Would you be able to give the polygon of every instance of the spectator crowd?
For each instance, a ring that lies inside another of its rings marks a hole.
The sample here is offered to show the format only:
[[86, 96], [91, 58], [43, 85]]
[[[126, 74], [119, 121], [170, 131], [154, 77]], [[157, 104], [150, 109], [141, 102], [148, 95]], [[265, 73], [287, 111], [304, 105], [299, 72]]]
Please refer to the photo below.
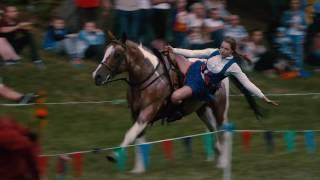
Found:
[[[320, 18], [320, 2], [315, 0], [290, 0], [287, 10], [272, 14], [278, 20], [277, 24], [268, 35], [268, 40], [264, 29], [249, 29], [241, 23], [241, 15], [230, 12], [227, 6], [232, 1], [220, 0], [98, 0], [65, 0], [60, 6], [60, 11], [53, 16], [47, 28], [43, 33], [42, 49], [48, 51], [59, 54], [66, 54], [69, 58], [71, 63], [79, 64], [85, 59], [94, 59], [98, 61], [103, 57], [105, 44], [109, 43], [105, 35], [108, 30], [115, 32], [119, 36], [125, 32], [130, 40], [149, 46], [155, 46], [160, 42], [168, 42], [177, 47], [193, 49], [218, 48], [225, 36], [233, 37], [239, 45], [237, 50], [246, 57], [246, 61], [239, 61], [240, 66], [246, 71], [254, 70], [269, 73], [290, 70], [302, 70], [306, 61], [315, 67], [320, 67]], [[18, 64], [24, 58], [21, 53], [26, 46], [29, 50], [30, 58], [35, 65], [41, 68], [45, 67], [45, 63], [39, 54], [40, 48], [35, 39], [33, 21], [23, 18], [16, 6], [3, 4], [0, 22], [0, 55], [4, 65]], [[310, 21], [310, 11], [313, 17]]]

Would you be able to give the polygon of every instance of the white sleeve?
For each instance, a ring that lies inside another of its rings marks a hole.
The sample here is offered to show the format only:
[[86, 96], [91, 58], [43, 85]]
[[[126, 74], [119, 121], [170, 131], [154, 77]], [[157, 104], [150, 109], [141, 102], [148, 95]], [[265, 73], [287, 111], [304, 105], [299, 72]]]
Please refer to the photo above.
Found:
[[249, 80], [245, 73], [243, 73], [241, 69], [238, 65], [239, 64], [234, 63], [226, 72], [226, 75], [231, 74], [237, 78], [243, 86], [253, 94], [260, 98], [263, 98], [264, 96], [264, 95], [260, 89]]
[[188, 58], [202, 58], [206, 59], [214, 52], [218, 50], [218, 49], [209, 48], [202, 50], [193, 50], [177, 48], [173, 48], [173, 52], [176, 54], [178, 54], [184, 56]]

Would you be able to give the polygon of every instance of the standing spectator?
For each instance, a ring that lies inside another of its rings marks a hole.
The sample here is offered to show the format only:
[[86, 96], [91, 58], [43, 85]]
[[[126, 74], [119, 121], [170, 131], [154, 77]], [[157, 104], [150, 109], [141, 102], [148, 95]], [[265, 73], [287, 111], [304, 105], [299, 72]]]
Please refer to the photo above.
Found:
[[168, 28], [168, 24], [170, 21], [170, 13], [171, 3], [175, 2], [173, 1], [175, 0], [151, 0], [153, 7], [153, 25], [155, 37], [156, 40], [167, 40], [167, 32], [172, 29]]
[[26, 128], [15, 122], [13, 119], [1, 117], [0, 120], [0, 180], [39, 180], [39, 169], [38, 171], [37, 161], [40, 149], [37, 140], [36, 135]]
[[210, 34], [210, 39], [213, 40], [215, 49], [216, 47], [217, 49], [222, 42], [224, 37], [224, 22], [219, 13], [218, 9], [215, 8], [211, 9], [209, 14], [209, 18], [204, 21], [207, 30]]
[[233, 38], [237, 41], [237, 44], [239, 44], [239, 48], [241, 48], [245, 40], [247, 40], [248, 36], [247, 30], [246, 30], [244, 26], [240, 25], [240, 17], [237, 15], [231, 15], [229, 18], [229, 25], [228, 23], [225, 27], [225, 36], [229, 36]]
[[98, 18], [100, 3], [101, 5], [101, 0], [75, 0], [75, 3], [80, 16], [79, 17], [80, 22], [78, 27], [82, 27], [85, 22], [90, 21], [94, 21]]
[[138, 40], [139, 26], [140, 28], [139, 21], [140, 20], [139, 13], [139, 6], [140, 0], [129, 0], [131, 1], [125, 0], [115, 0], [115, 8], [117, 16], [119, 20], [119, 30], [120, 36], [122, 33], [126, 33], [129, 39], [133, 41], [137, 41]]
[[174, 37], [174, 41], [175, 47], [185, 47], [186, 39], [189, 28], [188, 30], [188, 13], [186, 7], [186, 0], [177, 0], [176, 5], [176, 9], [174, 22], [173, 33]]
[[144, 44], [149, 45], [151, 41], [152, 37], [152, 11], [151, 0], [140, 0], [139, 3], [140, 3], [140, 7], [139, 14], [140, 20], [139, 27], [138, 40]]
[[17, 8], [14, 6], [6, 6], [4, 9], [4, 16], [2, 20], [1, 18], [0, 25], [0, 35], [1, 37], [5, 37], [19, 55], [26, 45], [30, 46], [31, 56], [33, 63], [37, 65], [39, 67], [44, 68], [43, 63], [39, 56], [38, 51], [35, 40], [31, 31], [32, 26], [32, 22], [28, 21], [23, 21], [18, 18], [19, 13], [18, 12]]
[[19, 62], [21, 58], [20, 57], [15, 51], [6, 39], [7, 38], [4, 38], [0, 37], [0, 56], [3, 60], [5, 65], [8, 65], [20, 63]]
[[297, 69], [303, 69], [303, 65], [304, 53], [303, 54], [304, 48], [304, 39], [306, 24], [306, 17], [304, 11], [300, 10], [300, 4], [299, 0], [291, 0], [290, 3], [290, 9], [284, 12], [281, 18], [281, 25], [287, 28], [288, 28], [288, 34], [291, 39], [292, 39], [293, 45], [293, 49], [295, 60], [295, 65]]
[[308, 57], [307, 59], [310, 64], [314, 66], [320, 67], [320, 32], [318, 32], [314, 37], [312, 40], [312, 41]]
[[219, 15], [225, 20], [230, 16], [230, 14], [226, 9], [226, 0], [203, 0], [204, 7], [205, 7], [207, 11], [210, 11], [212, 9], [217, 9]]

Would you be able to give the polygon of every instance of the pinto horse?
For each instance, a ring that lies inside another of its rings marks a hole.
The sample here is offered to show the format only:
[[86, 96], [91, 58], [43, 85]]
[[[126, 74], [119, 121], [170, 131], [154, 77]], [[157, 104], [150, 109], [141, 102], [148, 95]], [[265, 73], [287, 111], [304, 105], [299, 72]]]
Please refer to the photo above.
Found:
[[[174, 83], [178, 82], [178, 72], [167, 58], [164, 64], [154, 53], [145, 47], [128, 40], [123, 36], [121, 40], [117, 40], [113, 37], [109, 37], [110, 42], [106, 49], [104, 57], [92, 75], [96, 85], [103, 85], [111, 82], [116, 75], [126, 72], [128, 73], [127, 81], [129, 85], [127, 93], [127, 99], [133, 120], [134, 120], [132, 127], [127, 132], [120, 146], [124, 147], [132, 143], [144, 143], [144, 132], [147, 126], [155, 121], [160, 119], [162, 113], [173, 90], [172, 89], [170, 83]], [[207, 128], [211, 131], [217, 130], [227, 119], [229, 87], [229, 80], [226, 78], [219, 89], [215, 93], [215, 97], [211, 103], [191, 100], [184, 103], [184, 107], [188, 113], [196, 112], [199, 118], [203, 121]], [[224, 153], [223, 135], [219, 133], [215, 146], [219, 156], [217, 166], [223, 168], [226, 164], [226, 153]], [[133, 172], [144, 172], [145, 170], [142, 164], [140, 153], [136, 153], [137, 158]], [[109, 156], [109, 160], [115, 157]]]

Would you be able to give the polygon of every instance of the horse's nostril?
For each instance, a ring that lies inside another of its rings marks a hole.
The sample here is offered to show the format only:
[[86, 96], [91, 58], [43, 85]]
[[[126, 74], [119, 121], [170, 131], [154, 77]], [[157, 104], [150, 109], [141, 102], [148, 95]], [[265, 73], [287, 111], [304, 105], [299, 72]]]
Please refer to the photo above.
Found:
[[101, 75], [96, 75], [95, 78], [95, 84], [97, 85], [101, 85], [102, 81], [102, 79]]

